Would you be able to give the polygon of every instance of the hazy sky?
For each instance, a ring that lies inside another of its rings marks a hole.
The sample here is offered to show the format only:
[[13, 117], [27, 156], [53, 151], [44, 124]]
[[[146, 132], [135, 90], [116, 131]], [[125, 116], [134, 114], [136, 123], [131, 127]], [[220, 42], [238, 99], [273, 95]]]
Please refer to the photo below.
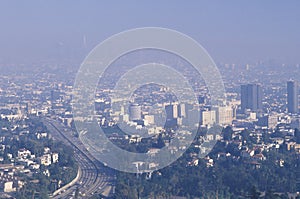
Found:
[[246, 1], [242, 0], [212, 1], [135, 1], [65, 0], [38, 1], [28, 0], [24, 1], [8, 0], [1, 0], [0, 5], [0, 63], [28, 63], [50, 59], [58, 60], [71, 57], [84, 58], [83, 37], [86, 37], [87, 47], [86, 51], [90, 50], [103, 40], [113, 34], [132, 28], [148, 26], [156, 26], [174, 29], [191, 36], [207, 49], [215, 61], [229, 63], [246, 63], [273, 59], [281, 62], [300, 63], [300, 1], [294, 0], [281, 1], [271, 0], [256, 0]]

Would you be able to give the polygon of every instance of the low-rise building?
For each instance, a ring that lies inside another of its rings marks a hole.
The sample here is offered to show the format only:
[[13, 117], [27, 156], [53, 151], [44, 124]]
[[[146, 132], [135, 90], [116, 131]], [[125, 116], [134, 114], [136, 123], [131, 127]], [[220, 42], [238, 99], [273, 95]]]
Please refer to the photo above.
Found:
[[51, 163], [51, 155], [49, 154], [44, 154], [43, 156], [39, 157], [39, 160], [40, 164], [47, 166], [51, 165], [52, 161]]
[[19, 149], [17, 153], [18, 158], [25, 159], [26, 159], [26, 158], [31, 156], [31, 151], [27, 149], [23, 148], [21, 149]]

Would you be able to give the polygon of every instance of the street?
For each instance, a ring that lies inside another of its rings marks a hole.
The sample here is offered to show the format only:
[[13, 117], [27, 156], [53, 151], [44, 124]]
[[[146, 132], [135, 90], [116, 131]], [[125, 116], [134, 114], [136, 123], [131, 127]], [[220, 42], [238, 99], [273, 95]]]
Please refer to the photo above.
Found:
[[70, 128], [64, 126], [57, 121], [53, 119], [47, 118], [43, 118], [43, 122], [49, 131], [53, 138], [73, 147], [74, 149], [75, 160], [77, 161], [79, 169], [79, 174], [76, 182], [72, 181], [72, 183], [61, 188], [53, 194], [52, 198], [56, 199], [63, 198], [74, 198], [76, 190], [78, 190], [79, 194], [78, 198], [88, 198], [95, 194], [101, 194], [107, 197], [110, 197], [114, 190], [114, 181], [115, 177], [114, 173], [111, 169], [106, 167], [89, 154], [89, 153], [79, 139], [73, 136], [72, 131]]

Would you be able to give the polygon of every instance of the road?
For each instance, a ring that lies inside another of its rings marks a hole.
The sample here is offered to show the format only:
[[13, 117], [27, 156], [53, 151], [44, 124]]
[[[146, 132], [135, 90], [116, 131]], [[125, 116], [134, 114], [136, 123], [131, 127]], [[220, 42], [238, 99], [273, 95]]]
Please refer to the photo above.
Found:
[[49, 131], [53, 138], [73, 147], [75, 156], [75, 160], [77, 161], [79, 168], [79, 174], [78, 178], [75, 183], [72, 184], [63, 188], [62, 188], [60, 192], [51, 197], [55, 199], [66, 198], [74, 198], [75, 193], [78, 188], [80, 194], [79, 198], [88, 198], [97, 193], [101, 193], [105, 195], [111, 196], [114, 189], [114, 183], [115, 175], [113, 171], [109, 168], [104, 166], [93, 157], [89, 153], [79, 139], [73, 136], [71, 129], [63, 125], [57, 121], [53, 119], [47, 118], [43, 118], [43, 122]]

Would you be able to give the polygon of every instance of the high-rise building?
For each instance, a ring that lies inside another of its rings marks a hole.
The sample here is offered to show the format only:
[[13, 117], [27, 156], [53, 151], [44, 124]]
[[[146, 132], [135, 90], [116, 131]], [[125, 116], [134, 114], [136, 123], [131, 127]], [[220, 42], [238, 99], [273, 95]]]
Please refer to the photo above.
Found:
[[258, 126], [267, 127], [269, 129], [273, 129], [277, 126], [278, 120], [278, 119], [277, 115], [265, 115], [259, 118], [258, 119], [257, 124]]
[[233, 120], [233, 110], [231, 106], [215, 106], [217, 107], [212, 107], [212, 109], [210, 110], [202, 110], [200, 113], [200, 121], [201, 125], [211, 126], [216, 123], [216, 124], [225, 126], [227, 125], [231, 125]]
[[178, 118], [178, 104], [168, 104], [170, 105], [166, 105], [165, 108], [166, 118], [166, 122], [165, 127], [175, 127], [179, 124], [180, 126], [181, 121], [180, 119], [182, 118]]
[[178, 116], [178, 108], [177, 104], [169, 104], [171, 105], [166, 105], [165, 107], [167, 121], [168, 120], [176, 119]]
[[253, 111], [262, 110], [262, 98], [263, 96], [261, 86], [257, 84], [248, 84], [246, 85], [241, 85], [241, 107], [242, 111], [246, 111], [244, 110], [249, 109]]
[[142, 114], [141, 116], [142, 111], [141, 110], [141, 106], [138, 106], [140, 105], [133, 103], [135, 104], [131, 104], [129, 108], [129, 119], [132, 121], [137, 120], [141, 120], [142, 118]]
[[215, 110], [216, 116], [216, 120], [217, 124], [222, 125], [231, 125], [233, 120], [233, 112], [232, 107], [228, 106], [219, 106], [217, 107], [213, 107], [213, 110]]
[[178, 117], [185, 118], [186, 116], [186, 109], [185, 104], [182, 103], [178, 105]]
[[287, 84], [287, 104], [288, 112], [291, 113], [298, 113], [298, 85], [296, 81], [288, 81]]
[[214, 110], [202, 110], [200, 113], [200, 121], [201, 125], [212, 126], [215, 122], [216, 124], [216, 111]]

